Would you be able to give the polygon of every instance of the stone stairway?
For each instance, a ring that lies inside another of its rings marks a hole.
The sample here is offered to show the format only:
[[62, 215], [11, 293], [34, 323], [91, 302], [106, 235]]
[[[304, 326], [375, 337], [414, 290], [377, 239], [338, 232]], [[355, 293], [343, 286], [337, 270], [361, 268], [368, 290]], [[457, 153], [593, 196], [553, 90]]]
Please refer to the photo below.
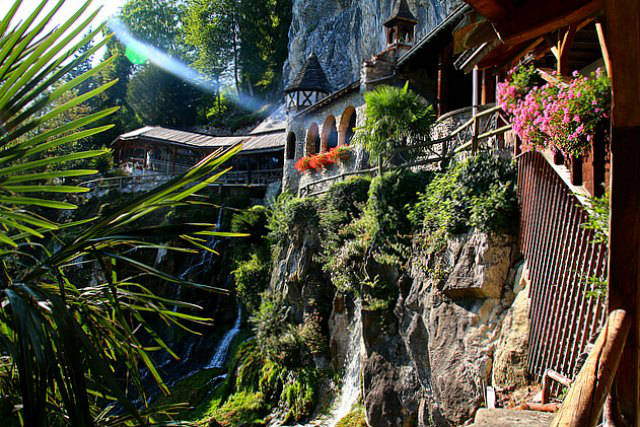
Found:
[[513, 427], [517, 426], [536, 427], [547, 427], [551, 425], [554, 414], [541, 412], [517, 410], [499, 409], [480, 409], [476, 415], [474, 424], [470, 427]]

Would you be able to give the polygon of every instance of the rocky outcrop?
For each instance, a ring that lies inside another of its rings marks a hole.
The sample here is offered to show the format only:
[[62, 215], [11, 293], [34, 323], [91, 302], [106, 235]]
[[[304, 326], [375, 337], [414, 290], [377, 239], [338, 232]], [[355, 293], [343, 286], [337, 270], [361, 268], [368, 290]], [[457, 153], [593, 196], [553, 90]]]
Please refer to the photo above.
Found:
[[530, 302], [527, 288], [521, 284], [526, 282], [521, 268], [516, 279], [516, 284], [520, 289], [502, 324], [499, 341], [496, 348], [493, 371], [493, 385], [498, 388], [517, 387], [526, 386], [529, 382], [529, 376], [527, 371], [528, 353], [528, 334], [530, 326], [529, 312]]
[[432, 425], [441, 426], [460, 425], [472, 418], [475, 412], [483, 403], [484, 388], [490, 384], [495, 347], [498, 340], [502, 320], [513, 299], [512, 290], [515, 271], [512, 267], [518, 253], [514, 237], [471, 233], [451, 240], [446, 250], [436, 256], [424, 256], [418, 252], [412, 259], [411, 274], [399, 280], [400, 296], [393, 312], [363, 312], [363, 334], [367, 352], [367, 359], [364, 369], [364, 398], [368, 423], [372, 426]]
[[[383, 23], [390, 14], [396, 0], [294, 0], [292, 20], [289, 37], [289, 56], [285, 68], [285, 86], [299, 72], [312, 49], [314, 49], [334, 90], [338, 89], [351, 83], [358, 79], [363, 61], [382, 50], [385, 46]], [[429, 32], [455, 8], [461, 4], [461, 0], [408, 0], [409, 7], [419, 21], [416, 31], [418, 40]]]

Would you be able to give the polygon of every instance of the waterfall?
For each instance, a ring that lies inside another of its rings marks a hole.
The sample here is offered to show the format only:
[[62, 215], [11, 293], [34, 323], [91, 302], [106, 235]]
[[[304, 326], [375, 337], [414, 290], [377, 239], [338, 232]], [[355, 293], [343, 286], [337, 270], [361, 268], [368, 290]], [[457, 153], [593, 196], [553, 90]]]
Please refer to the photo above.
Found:
[[223, 368], [227, 358], [230, 345], [240, 330], [242, 322], [242, 309], [240, 305], [238, 305], [237, 316], [233, 326], [224, 336], [216, 348], [214, 353], [209, 363], [204, 369], [219, 368]]
[[333, 427], [344, 417], [350, 412], [352, 408], [357, 402], [361, 393], [361, 372], [362, 368], [361, 364], [362, 348], [363, 347], [362, 336], [361, 302], [357, 299], [353, 319], [349, 327], [350, 331], [348, 350], [345, 359], [345, 367], [343, 380], [340, 392], [335, 401], [329, 416], [327, 425]]
[[362, 366], [361, 362], [363, 346], [362, 337], [361, 304], [360, 300], [356, 300], [353, 318], [349, 326], [349, 339], [347, 352], [345, 356], [344, 373], [341, 386], [340, 391], [333, 401], [329, 413], [318, 418], [302, 426], [298, 425], [295, 427], [335, 427], [340, 420], [350, 413], [354, 405], [358, 402], [361, 392], [361, 376]]
[[[199, 260], [185, 269], [179, 276], [179, 280], [186, 280], [193, 273], [199, 272], [209, 265], [214, 254], [208, 250], [201, 250]], [[215, 250], [220, 241], [220, 238], [216, 236], [211, 236], [204, 245], [211, 250]], [[220, 207], [219, 209], [216, 227], [216, 230], [220, 230], [222, 225], [223, 207]], [[179, 301], [182, 294], [183, 286], [179, 286], [176, 293], [175, 300]], [[177, 312], [178, 305], [174, 305], [173, 312]]]

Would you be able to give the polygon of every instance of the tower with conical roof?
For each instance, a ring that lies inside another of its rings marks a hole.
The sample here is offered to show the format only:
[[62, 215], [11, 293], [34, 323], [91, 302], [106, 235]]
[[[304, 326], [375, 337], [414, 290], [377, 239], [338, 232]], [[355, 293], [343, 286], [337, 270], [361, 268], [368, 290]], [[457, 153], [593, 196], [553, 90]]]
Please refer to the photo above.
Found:
[[386, 34], [387, 48], [410, 48], [414, 45], [415, 33], [415, 27], [418, 21], [411, 11], [406, 0], [398, 0], [396, 3], [391, 15], [384, 23]]
[[313, 49], [303, 67], [296, 77], [285, 90], [286, 98], [286, 106], [287, 112], [299, 111], [314, 104], [332, 92], [332, 88], [328, 81], [323, 69]]

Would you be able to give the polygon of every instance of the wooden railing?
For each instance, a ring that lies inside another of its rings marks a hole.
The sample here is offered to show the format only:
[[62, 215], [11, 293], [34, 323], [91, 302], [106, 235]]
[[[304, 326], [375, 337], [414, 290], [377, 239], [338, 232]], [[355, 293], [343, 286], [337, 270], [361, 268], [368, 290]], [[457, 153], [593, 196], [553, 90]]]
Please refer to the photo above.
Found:
[[605, 297], [596, 293], [589, 295], [589, 291], [595, 291], [595, 284], [588, 279], [606, 277], [608, 252], [606, 244], [594, 243], [593, 231], [582, 228], [587, 219], [587, 213], [583, 204], [584, 198], [576, 194], [578, 188], [571, 185], [549, 158], [538, 152], [528, 152], [518, 156], [518, 192], [521, 209], [520, 232], [520, 247], [527, 263], [530, 282], [529, 295], [531, 300], [528, 368], [539, 380], [547, 369], [551, 369], [573, 380], [578, 362], [604, 322], [606, 313]]
[[[405, 147], [399, 148], [397, 152], [411, 160], [402, 161], [398, 164], [388, 165], [346, 172], [335, 176], [319, 179], [302, 186], [299, 190], [299, 197], [312, 197], [327, 193], [328, 189], [314, 191], [314, 187], [325, 187], [330, 183], [341, 181], [351, 176], [357, 176], [374, 175], [380, 172], [417, 167], [437, 163], [447, 162], [453, 157], [465, 151], [475, 152], [480, 149], [480, 142], [505, 133], [511, 129], [511, 125], [506, 125], [496, 129], [490, 129], [492, 123], [502, 117], [502, 109], [498, 106], [493, 106], [474, 115], [443, 138], [414, 142]], [[467, 130], [471, 130], [471, 136], [468, 142], [456, 145], [454, 141]], [[485, 121], [485, 129], [482, 129], [482, 120], [490, 116], [494, 118]]]
[[[126, 192], [135, 191], [142, 188], [160, 185], [171, 179], [174, 175], [155, 173], [151, 173], [143, 175], [130, 175], [117, 177], [101, 178], [83, 182], [80, 184], [95, 191], [115, 189]], [[223, 175], [214, 183], [209, 186], [213, 187], [219, 186], [232, 187], [265, 187], [274, 182], [281, 180], [282, 176], [282, 169], [267, 169], [269, 170], [246, 171], [230, 171]]]

